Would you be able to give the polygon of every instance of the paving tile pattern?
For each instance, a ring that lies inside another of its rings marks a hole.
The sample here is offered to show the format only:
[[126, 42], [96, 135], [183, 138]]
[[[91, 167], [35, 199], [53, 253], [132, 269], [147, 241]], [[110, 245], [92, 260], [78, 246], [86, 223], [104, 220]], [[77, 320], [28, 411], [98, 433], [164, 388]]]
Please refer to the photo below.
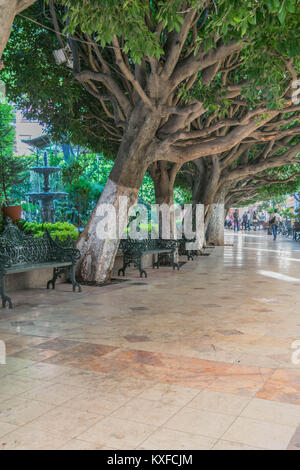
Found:
[[147, 282], [138, 280], [136, 271], [128, 271], [128, 282], [102, 287], [85, 287], [82, 294], [70, 295], [68, 286], [60, 284], [56, 292], [40, 289], [15, 292], [16, 309], [0, 311], [0, 340], [6, 341], [7, 363], [0, 366], [0, 449], [183, 449], [246, 450], [281, 449], [300, 450], [300, 364], [292, 362], [293, 342], [300, 339], [300, 244], [285, 240], [275, 243], [261, 233], [227, 235], [228, 242], [235, 245], [210, 250], [211, 255], [185, 264], [179, 272], [163, 268], [149, 271]]

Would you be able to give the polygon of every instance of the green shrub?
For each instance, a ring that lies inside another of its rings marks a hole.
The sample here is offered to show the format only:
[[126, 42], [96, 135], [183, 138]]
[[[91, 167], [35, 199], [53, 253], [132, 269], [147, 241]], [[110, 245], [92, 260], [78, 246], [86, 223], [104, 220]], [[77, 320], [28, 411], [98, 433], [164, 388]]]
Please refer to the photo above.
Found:
[[58, 238], [58, 240], [63, 242], [70, 238], [75, 241], [78, 239], [79, 234], [77, 228], [73, 225], [66, 222], [58, 222], [53, 224], [51, 223], [44, 223], [40, 224], [35, 222], [25, 222], [23, 226], [23, 230], [27, 233], [31, 233], [35, 237], [42, 237], [47, 229], [52, 239]]

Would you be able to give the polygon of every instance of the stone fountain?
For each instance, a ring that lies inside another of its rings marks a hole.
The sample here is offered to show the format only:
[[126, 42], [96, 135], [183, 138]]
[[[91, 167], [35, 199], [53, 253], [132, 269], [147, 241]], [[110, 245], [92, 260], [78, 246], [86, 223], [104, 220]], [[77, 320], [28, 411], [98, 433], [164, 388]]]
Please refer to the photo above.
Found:
[[42, 188], [43, 192], [34, 192], [26, 194], [32, 202], [41, 201], [41, 210], [42, 222], [47, 222], [54, 223], [55, 213], [53, 205], [53, 201], [61, 199], [67, 196], [68, 194], [64, 192], [52, 192], [49, 183], [49, 177], [51, 174], [58, 173], [62, 169], [59, 167], [54, 167], [48, 166], [47, 152], [44, 152], [44, 166], [40, 167], [35, 167], [30, 170], [38, 174], [42, 174], [44, 178], [44, 185]]

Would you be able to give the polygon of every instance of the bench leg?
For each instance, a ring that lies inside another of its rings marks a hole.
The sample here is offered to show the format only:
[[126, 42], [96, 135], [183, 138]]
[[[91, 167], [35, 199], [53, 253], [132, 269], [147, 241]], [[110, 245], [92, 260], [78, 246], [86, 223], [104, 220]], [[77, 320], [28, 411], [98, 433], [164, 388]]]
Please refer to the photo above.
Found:
[[50, 285], [52, 285], [52, 289], [54, 290], [55, 289], [55, 285], [56, 281], [59, 276], [58, 271], [55, 267], [53, 270], [53, 278], [47, 282], [47, 289], [50, 289]]
[[76, 281], [75, 272], [75, 265], [72, 265], [71, 272], [71, 279], [73, 287], [73, 292], [77, 291], [76, 290], [77, 287], [79, 293], [82, 292], [82, 288], [80, 284]]
[[120, 268], [118, 271], [118, 276], [122, 275], [121, 274], [121, 272], [124, 278], [125, 274], [125, 268]]
[[153, 269], [157, 268], [158, 270], [159, 268], [159, 264], [160, 266], [159, 259], [159, 253], [157, 256], [157, 261], [154, 261], [153, 264]]
[[13, 304], [11, 298], [6, 295], [5, 288], [5, 276], [4, 274], [0, 274], [0, 288], [2, 300], [2, 308], [5, 308], [7, 303], [8, 303], [10, 309], [14, 308], [13, 307]]
[[172, 263], [173, 269], [174, 271], [177, 267], [177, 270], [179, 270], [179, 264], [175, 262], [175, 254], [173, 251], [172, 256]]
[[140, 274], [140, 278], [143, 278], [143, 274], [146, 279], [148, 277], [147, 272], [143, 269], [139, 267]]
[[130, 257], [128, 255], [125, 259], [125, 254], [124, 256], [123, 267], [118, 270], [118, 276], [120, 276], [121, 272], [125, 277], [125, 272], [128, 266], [130, 266], [130, 264], [132, 264], [138, 269], [139, 269], [141, 279], [142, 278], [144, 274], [144, 277], [147, 278], [147, 274], [145, 270], [143, 269], [142, 268], [141, 261], [141, 257], [138, 253], [138, 255], [134, 255]]
[[142, 267], [142, 259], [141, 255], [138, 259], [137, 264], [137, 266], [139, 270], [140, 274], [140, 278], [143, 278], [143, 274], [146, 279], [148, 277], [147, 273]]
[[125, 274], [126, 269], [130, 264], [124, 254], [123, 256], [123, 264], [122, 269], [121, 267], [118, 271], [118, 276], [120, 276], [121, 272], [124, 278]]

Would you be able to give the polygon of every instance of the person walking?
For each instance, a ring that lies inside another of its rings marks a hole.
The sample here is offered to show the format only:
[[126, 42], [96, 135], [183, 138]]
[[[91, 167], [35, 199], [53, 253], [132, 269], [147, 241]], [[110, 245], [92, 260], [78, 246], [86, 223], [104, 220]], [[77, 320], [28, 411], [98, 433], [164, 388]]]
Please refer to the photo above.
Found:
[[246, 231], [248, 227], [248, 217], [246, 212], [245, 211], [242, 217], [242, 226], [243, 230], [245, 230]]
[[225, 228], [229, 228], [230, 220], [230, 218], [228, 214], [225, 220], [225, 225], [224, 223]]
[[271, 218], [269, 223], [272, 230], [273, 236], [274, 241], [276, 241], [278, 233], [278, 228], [282, 220], [282, 219], [276, 208], [273, 215]]
[[249, 210], [248, 209], [247, 216], [247, 222], [248, 230], [250, 233], [251, 227], [251, 215]]
[[252, 217], [252, 222], [254, 229], [255, 232], [257, 228], [257, 216], [256, 211], [254, 211]]
[[234, 229], [234, 233], [237, 229], [238, 233], [240, 229], [239, 222], [239, 213], [237, 209], [236, 209], [233, 215]]

